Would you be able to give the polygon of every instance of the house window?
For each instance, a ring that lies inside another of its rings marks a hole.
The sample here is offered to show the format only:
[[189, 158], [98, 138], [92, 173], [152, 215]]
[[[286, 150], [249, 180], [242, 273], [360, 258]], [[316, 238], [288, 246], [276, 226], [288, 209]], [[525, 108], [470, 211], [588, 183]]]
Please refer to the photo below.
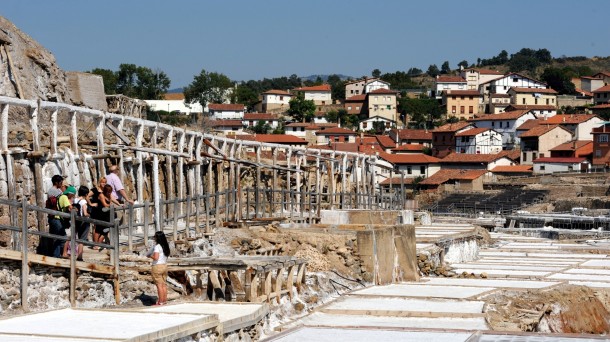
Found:
[[452, 113], [456, 113], [456, 106], [452, 106]]
[[546, 101], [546, 105], [547, 105], [551, 104], [549, 102], [549, 100], [547, 97]]
[[348, 106], [348, 110], [351, 110], [353, 108], [350, 106]]
[[280, 96], [280, 101], [283, 101], [283, 96]]
[[386, 109], [390, 110], [391, 109], [391, 105], [387, 105], [386, 108]]
[[407, 174], [410, 174], [408, 175], [412, 174], [412, 167], [411, 166], [407, 166]]
[[569, 172], [573, 171], [573, 166], [571, 165], [568, 166], [568, 171], [571, 171]]
[[422, 165], [421, 167], [420, 165], [420, 174], [424, 175], [426, 172], [426, 167]]
[[350, 89], [350, 93], [353, 94], [354, 92], [353, 88], [351, 91]]
[[474, 107], [473, 106], [469, 106], [469, 113], [472, 114], [474, 113]]
[[526, 100], [524, 97], [522, 100], [522, 104], [526, 104]]
[[601, 134], [600, 136], [599, 134], [598, 142], [603, 143], [607, 143], [608, 141], [608, 134]]
[[492, 121], [491, 124], [492, 127], [495, 127], [495, 122]]
[[465, 112], [465, 106], [460, 106], [460, 114], [464, 114]]
[[304, 132], [305, 131], [305, 127], [301, 127], [301, 131]]
[[545, 165], [540, 165], [540, 170], [543, 171], [545, 170]]
[[458, 87], [459, 89], [463, 89], [464, 87], [461, 83]]
[[249, 121], [249, 126], [254, 126], [254, 121]]
[[513, 78], [513, 82], [518, 82], [519, 79], [517, 78]]
[[602, 156], [601, 150], [596, 150], [595, 153], [595, 157], [599, 157], [598, 158]]
[[363, 124], [362, 122], [363, 128], [367, 128], [367, 122], [363, 122]]
[[360, 107], [358, 106], [356, 106], [356, 110], [360, 110]]
[[463, 100], [464, 100], [465, 97], [464, 96], [460, 96], [460, 99]]
[[538, 104], [538, 100], [536, 97], [535, 102], [536, 106]]
[[356, 92], [356, 96], [357, 95], [359, 94], [359, 90], [354, 91]]

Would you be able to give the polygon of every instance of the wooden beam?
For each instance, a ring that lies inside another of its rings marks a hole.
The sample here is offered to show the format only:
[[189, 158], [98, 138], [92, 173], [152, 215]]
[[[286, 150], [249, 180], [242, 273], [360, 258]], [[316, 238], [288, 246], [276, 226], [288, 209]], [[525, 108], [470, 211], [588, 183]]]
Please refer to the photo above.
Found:
[[105, 126], [113, 133], [122, 141], [126, 144], [131, 146], [131, 142], [129, 138], [122, 134], [120, 130], [112, 124], [111, 120], [106, 120], [105, 122]]
[[[42, 265], [55, 267], [70, 268], [70, 260], [45, 256], [27, 252], [27, 258], [28, 262]], [[81, 271], [103, 274], [112, 275], [114, 269], [112, 266], [104, 265], [81, 261], [76, 261], [76, 268]], [[6, 259], [20, 261], [22, 257], [21, 252], [5, 249], [0, 249], [0, 259]]]

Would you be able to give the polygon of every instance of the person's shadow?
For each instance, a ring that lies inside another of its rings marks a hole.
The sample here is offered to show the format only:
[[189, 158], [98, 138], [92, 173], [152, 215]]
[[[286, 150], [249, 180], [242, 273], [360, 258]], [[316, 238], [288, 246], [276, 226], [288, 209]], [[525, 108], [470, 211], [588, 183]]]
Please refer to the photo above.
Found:
[[147, 295], [143, 293], [140, 294], [140, 295], [136, 297], [137, 300], [138, 298], [141, 302], [143, 306], [150, 306], [154, 305], [157, 302], [158, 298], [159, 297], [151, 296]]

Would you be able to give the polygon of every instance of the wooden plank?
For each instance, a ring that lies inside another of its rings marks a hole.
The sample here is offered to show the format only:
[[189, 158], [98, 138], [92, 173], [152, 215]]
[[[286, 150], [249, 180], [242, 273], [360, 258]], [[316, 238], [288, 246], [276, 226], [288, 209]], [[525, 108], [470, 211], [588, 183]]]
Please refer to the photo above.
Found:
[[297, 268], [297, 266], [293, 265], [289, 267], [288, 268], [288, 272], [286, 285], [286, 289], [288, 292], [289, 297], [292, 301], [293, 296], [294, 278], [295, 268]]
[[122, 141], [126, 144], [131, 146], [131, 142], [129, 138], [121, 133], [119, 129], [114, 126], [111, 121], [112, 120], [106, 120], [105, 122], [105, 126], [113, 133]]
[[21, 263], [22, 261], [21, 270], [21, 306], [24, 311], [29, 312], [28, 291], [29, 266], [28, 261], [28, 226], [27, 219], [28, 215], [27, 210], [27, 202], [24, 197], [22, 200], [22, 235], [21, 240], [22, 244], [21, 249]]
[[275, 293], [278, 294], [276, 298], [277, 303], [280, 304], [281, 294], [282, 282], [284, 274], [284, 268], [279, 268], [281, 269], [278, 269], [276, 274], [275, 289]]
[[[45, 256], [28, 252], [27, 257], [28, 262], [48, 266], [66, 268], [70, 268], [70, 260]], [[111, 275], [113, 274], [113, 267], [111, 266], [81, 261], [76, 261], [76, 268], [80, 271]], [[0, 259], [6, 259], [20, 261], [22, 260], [21, 251], [14, 251], [6, 249], [0, 249]]]

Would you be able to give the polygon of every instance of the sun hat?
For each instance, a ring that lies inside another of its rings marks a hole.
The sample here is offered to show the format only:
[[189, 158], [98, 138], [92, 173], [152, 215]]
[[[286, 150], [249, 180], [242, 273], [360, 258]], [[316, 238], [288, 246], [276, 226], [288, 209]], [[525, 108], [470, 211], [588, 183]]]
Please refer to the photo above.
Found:
[[76, 193], [76, 188], [73, 186], [68, 186], [64, 192], [63, 194], [66, 195], [71, 194], [75, 195]]

